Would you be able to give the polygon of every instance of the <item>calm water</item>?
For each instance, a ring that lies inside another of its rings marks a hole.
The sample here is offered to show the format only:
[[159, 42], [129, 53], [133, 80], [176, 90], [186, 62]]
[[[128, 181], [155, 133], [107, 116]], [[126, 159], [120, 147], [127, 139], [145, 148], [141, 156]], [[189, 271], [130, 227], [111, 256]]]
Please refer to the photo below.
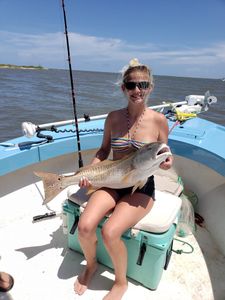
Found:
[[[0, 69], [0, 106], [1, 110], [0, 115], [0, 142], [2, 142], [22, 135], [21, 127], [21, 123], [25, 121], [29, 121], [36, 124], [41, 124], [54, 121], [59, 121], [69, 119], [73, 119], [73, 109], [71, 95], [69, 73], [67, 70], [20, 70]], [[120, 75], [113, 73], [92, 72], [80, 71], [74, 71], [75, 93], [78, 117], [83, 117], [83, 113], [91, 115], [90, 116], [107, 113], [111, 110], [126, 106], [126, 100], [123, 96], [117, 83]], [[210, 79], [188, 78], [165, 76], [155, 76], [155, 88], [149, 101], [149, 105], [159, 104], [163, 101], [183, 101], [186, 95], [195, 94], [202, 95], [208, 90], [217, 97], [218, 103], [210, 108], [210, 110], [201, 114], [201, 117], [215, 122], [219, 124], [225, 125], [225, 82], [218, 79]]]

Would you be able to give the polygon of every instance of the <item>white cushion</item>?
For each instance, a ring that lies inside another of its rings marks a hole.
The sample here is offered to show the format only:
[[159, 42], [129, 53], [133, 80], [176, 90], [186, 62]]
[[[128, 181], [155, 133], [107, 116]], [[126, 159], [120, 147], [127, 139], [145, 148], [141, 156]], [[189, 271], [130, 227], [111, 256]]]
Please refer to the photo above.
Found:
[[133, 228], [155, 233], [161, 233], [167, 231], [174, 222], [175, 224], [177, 216], [180, 209], [182, 200], [178, 197], [167, 192], [164, 192], [156, 190], [155, 193], [155, 201], [153, 207], [150, 212], [135, 225], [134, 224]]
[[[155, 199], [153, 207], [150, 212], [135, 225], [134, 224], [133, 229], [143, 230], [154, 233], [160, 233], [164, 232], [168, 230], [172, 224], [176, 222], [176, 219], [181, 206], [182, 199], [170, 193], [156, 190], [155, 193]], [[69, 188], [67, 193], [68, 199], [77, 204], [81, 207], [81, 212], [85, 207], [88, 200], [85, 189], [80, 189], [79, 186], [74, 186]]]

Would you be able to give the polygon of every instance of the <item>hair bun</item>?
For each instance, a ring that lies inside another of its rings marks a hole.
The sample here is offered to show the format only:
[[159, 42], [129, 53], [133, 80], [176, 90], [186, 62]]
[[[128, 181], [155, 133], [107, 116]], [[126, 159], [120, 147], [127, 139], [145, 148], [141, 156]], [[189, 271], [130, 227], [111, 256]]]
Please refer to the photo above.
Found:
[[129, 63], [129, 67], [133, 67], [140, 66], [141, 65], [138, 59], [136, 58], [132, 58], [134, 59], [131, 59]]

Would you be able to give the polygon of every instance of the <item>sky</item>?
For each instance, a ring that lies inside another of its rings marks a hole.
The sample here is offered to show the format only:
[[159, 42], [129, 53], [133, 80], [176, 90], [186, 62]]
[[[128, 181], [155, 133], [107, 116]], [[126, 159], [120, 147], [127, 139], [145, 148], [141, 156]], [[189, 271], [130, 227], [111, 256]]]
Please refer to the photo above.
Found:
[[[72, 68], [78, 70], [113, 72], [119, 72], [133, 58], [138, 58], [141, 63], [149, 65], [155, 75], [210, 78], [225, 78], [225, 0], [64, 0], [67, 19], [67, 25], [70, 48]], [[58, 68], [67, 69], [68, 65], [63, 13], [61, 0], [0, 0], [0, 64], [35, 65], [40, 65], [47, 68]]]

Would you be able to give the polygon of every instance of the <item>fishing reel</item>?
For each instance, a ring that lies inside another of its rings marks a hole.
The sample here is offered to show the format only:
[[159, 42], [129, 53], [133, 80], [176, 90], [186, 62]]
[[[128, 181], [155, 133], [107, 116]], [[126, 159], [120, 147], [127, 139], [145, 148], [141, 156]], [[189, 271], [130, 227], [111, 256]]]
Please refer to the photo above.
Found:
[[37, 126], [34, 124], [30, 122], [23, 122], [21, 126], [22, 128], [23, 135], [29, 138], [33, 137], [33, 135], [34, 137], [37, 131]]
[[21, 126], [22, 126], [22, 129], [23, 135], [29, 138], [34, 137], [35, 135], [39, 138], [43, 138], [48, 142], [52, 141], [53, 139], [53, 137], [49, 135], [46, 135], [40, 132], [46, 130], [44, 127], [43, 129], [36, 125], [30, 122], [23, 122]]
[[207, 111], [208, 110], [210, 105], [217, 103], [217, 99], [215, 96], [211, 95], [209, 91], [208, 91], [204, 94], [206, 95], [190, 95], [185, 97], [185, 99], [187, 102], [188, 106], [194, 107], [195, 106], [199, 106], [201, 112], [202, 110], [205, 111]]
[[188, 114], [198, 114], [202, 112], [202, 111], [206, 111], [208, 110], [210, 105], [217, 103], [217, 99], [215, 96], [211, 95], [209, 91], [208, 91], [204, 94], [206, 95], [189, 95], [185, 97], [185, 100], [186, 104], [184, 104], [177, 106], [174, 107], [175, 112], [183, 113]]

